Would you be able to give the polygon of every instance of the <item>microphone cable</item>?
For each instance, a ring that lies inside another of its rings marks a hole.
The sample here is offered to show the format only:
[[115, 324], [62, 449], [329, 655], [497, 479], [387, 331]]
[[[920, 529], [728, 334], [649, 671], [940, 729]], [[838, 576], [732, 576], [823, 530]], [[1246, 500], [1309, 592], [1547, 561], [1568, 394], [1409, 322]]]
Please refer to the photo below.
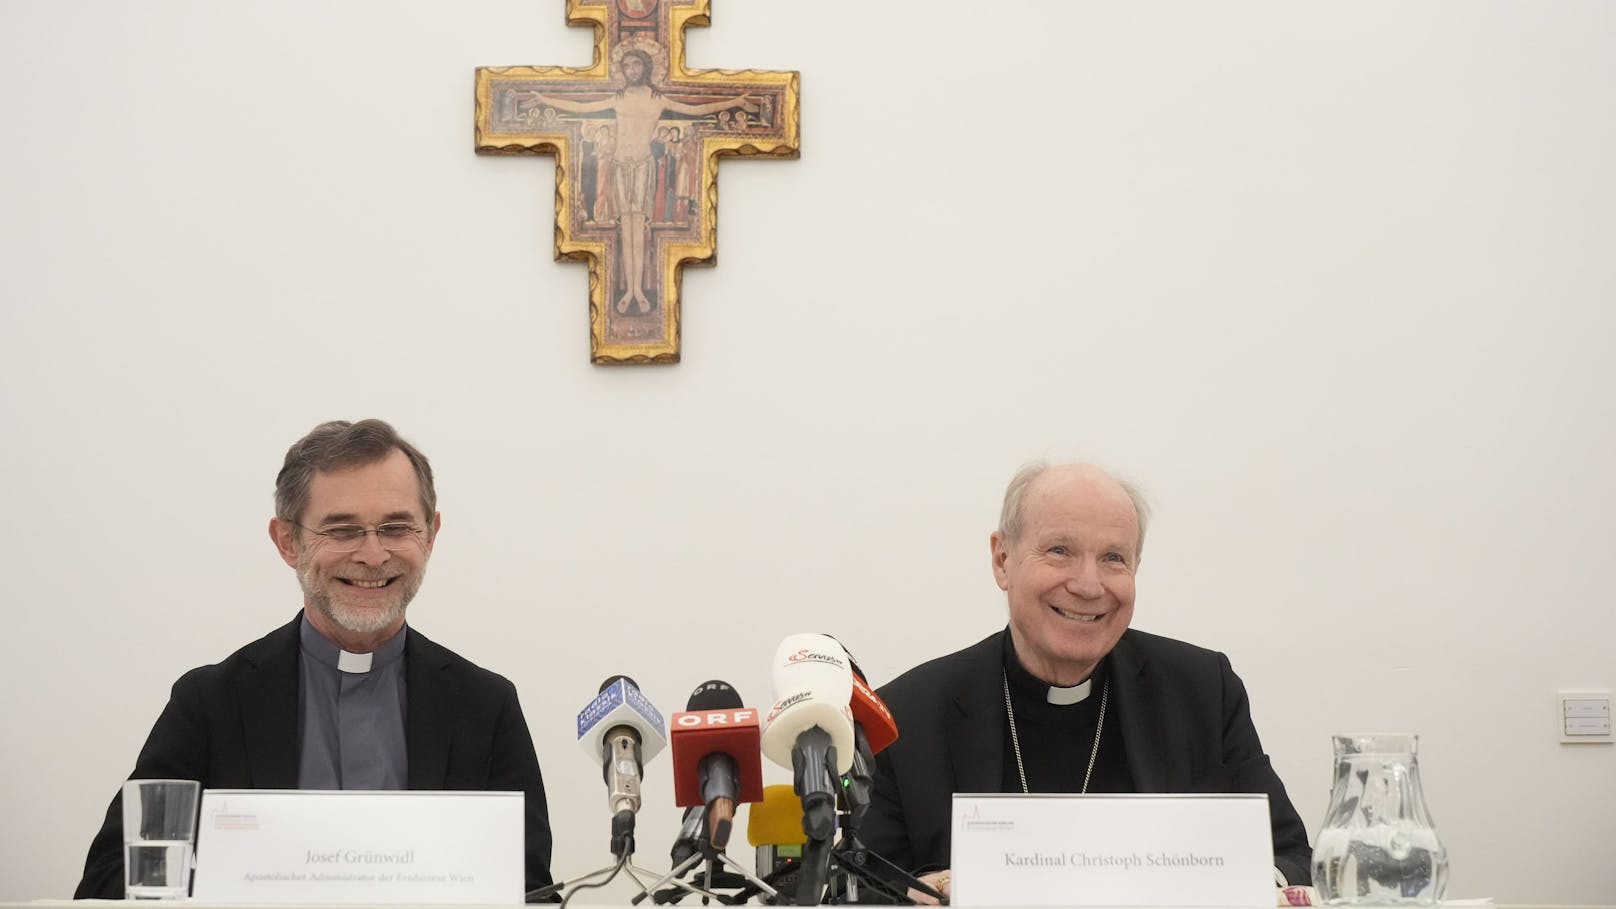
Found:
[[566, 909], [571, 900], [582, 890], [602, 888], [611, 882], [627, 865], [629, 857], [626, 853], [621, 855], [613, 866], [606, 871], [597, 872], [593, 876], [606, 875], [603, 879], [586, 883], [579, 883], [575, 881], [560, 905], [562, 909]]

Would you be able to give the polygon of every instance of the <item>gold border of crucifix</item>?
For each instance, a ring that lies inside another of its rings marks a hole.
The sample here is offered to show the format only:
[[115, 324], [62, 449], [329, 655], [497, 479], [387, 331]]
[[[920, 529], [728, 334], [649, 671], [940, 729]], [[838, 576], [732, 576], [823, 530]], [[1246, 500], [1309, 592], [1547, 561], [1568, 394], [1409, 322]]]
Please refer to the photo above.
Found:
[[685, 27], [710, 25], [710, 0], [567, 0], [566, 22], [594, 28], [593, 63], [587, 67], [538, 66], [482, 67], [476, 70], [475, 144], [478, 154], [553, 154], [557, 160], [554, 258], [588, 264], [592, 361], [597, 364], [674, 363], [680, 359], [682, 267], [715, 262], [718, 159], [730, 156], [796, 157], [799, 152], [799, 73], [770, 71], [692, 70], [685, 67]]

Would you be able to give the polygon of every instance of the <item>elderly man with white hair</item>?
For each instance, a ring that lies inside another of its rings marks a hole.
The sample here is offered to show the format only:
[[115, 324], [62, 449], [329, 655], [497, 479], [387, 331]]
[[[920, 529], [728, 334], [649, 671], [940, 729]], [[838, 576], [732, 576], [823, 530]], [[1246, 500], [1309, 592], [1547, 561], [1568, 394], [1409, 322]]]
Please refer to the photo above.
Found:
[[1265, 793], [1269, 799], [1276, 877], [1291, 885], [1309, 883], [1310, 850], [1305, 829], [1258, 739], [1244, 686], [1224, 654], [1129, 628], [1149, 508], [1137, 489], [1086, 463], [1024, 467], [1007, 486], [999, 528], [989, 536], [993, 573], [1008, 602], [1008, 627], [978, 643], [910, 670], [879, 690], [903, 732], [899, 740], [877, 757], [876, 791], [863, 831], [869, 848], [948, 894], [952, 792], [1088, 793]]

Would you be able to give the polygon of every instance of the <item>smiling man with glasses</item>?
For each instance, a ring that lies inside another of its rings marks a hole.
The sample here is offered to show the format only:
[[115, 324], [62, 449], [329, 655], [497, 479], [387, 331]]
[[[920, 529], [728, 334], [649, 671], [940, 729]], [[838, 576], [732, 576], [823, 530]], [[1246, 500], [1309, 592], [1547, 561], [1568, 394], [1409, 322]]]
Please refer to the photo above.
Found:
[[[278, 477], [269, 534], [281, 558], [296, 571], [304, 606], [297, 619], [215, 664], [181, 676], [138, 758], [132, 778], [198, 780], [204, 788], [505, 790], [525, 792], [527, 888], [549, 885], [551, 841], [544, 790], [536, 755], [513, 684], [467, 661], [406, 626], [406, 610], [421, 585], [441, 524], [430, 465], [424, 455], [382, 420], [323, 423], [290, 448]], [[89, 853], [75, 898], [124, 896], [121, 797], [115, 798]]]
[[372, 653], [402, 631], [406, 607], [419, 589], [440, 525], [430, 465], [422, 454], [379, 420], [350, 425], [325, 424], [294, 446], [276, 482], [276, 515], [269, 523], [269, 534], [284, 561], [295, 569], [303, 591], [307, 621], [314, 630], [349, 653]]

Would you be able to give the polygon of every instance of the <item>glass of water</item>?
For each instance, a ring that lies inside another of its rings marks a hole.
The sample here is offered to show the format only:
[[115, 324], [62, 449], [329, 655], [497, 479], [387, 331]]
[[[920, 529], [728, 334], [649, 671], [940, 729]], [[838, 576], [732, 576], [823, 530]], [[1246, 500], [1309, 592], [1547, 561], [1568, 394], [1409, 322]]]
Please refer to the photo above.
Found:
[[123, 789], [123, 811], [126, 877], [126, 899], [182, 899], [188, 896], [200, 787], [198, 782], [182, 780], [128, 780]]

